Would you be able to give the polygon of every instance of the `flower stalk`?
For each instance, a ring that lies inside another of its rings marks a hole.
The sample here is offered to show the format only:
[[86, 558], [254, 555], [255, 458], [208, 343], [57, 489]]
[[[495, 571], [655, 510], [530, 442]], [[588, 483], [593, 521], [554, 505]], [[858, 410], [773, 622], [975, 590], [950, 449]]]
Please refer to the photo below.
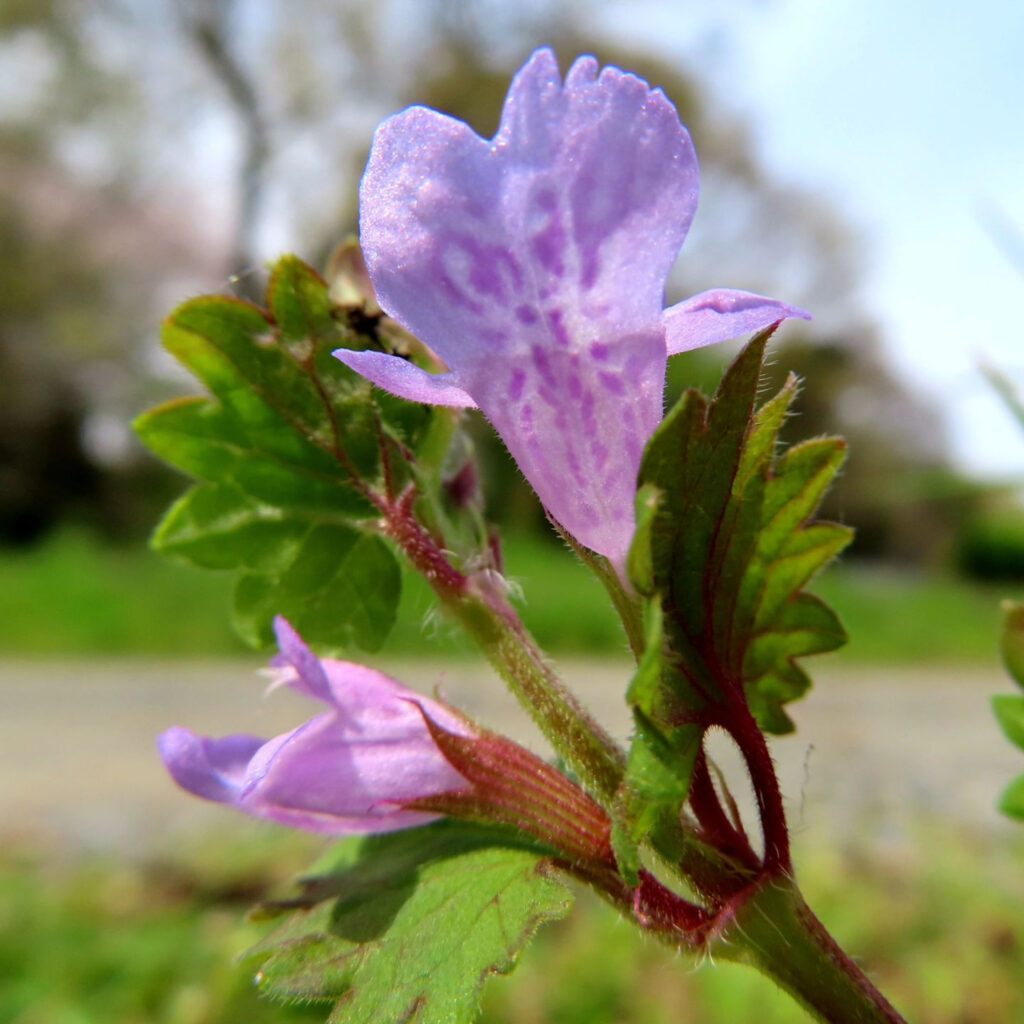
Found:
[[759, 969], [789, 993], [817, 1019], [832, 1024], [906, 1024], [904, 1019], [879, 991], [868, 977], [841, 948], [807, 906], [792, 877], [779, 875], [763, 880], [721, 918], [717, 933], [709, 945], [712, 956], [749, 964]]
[[448, 612], [464, 627], [557, 752], [601, 800], [612, 801], [625, 770], [625, 756], [616, 743], [560, 680], [495, 580], [482, 572], [468, 577], [453, 567], [445, 551], [415, 517], [412, 490], [385, 509], [384, 530], [400, 547], [413, 566], [425, 577]]

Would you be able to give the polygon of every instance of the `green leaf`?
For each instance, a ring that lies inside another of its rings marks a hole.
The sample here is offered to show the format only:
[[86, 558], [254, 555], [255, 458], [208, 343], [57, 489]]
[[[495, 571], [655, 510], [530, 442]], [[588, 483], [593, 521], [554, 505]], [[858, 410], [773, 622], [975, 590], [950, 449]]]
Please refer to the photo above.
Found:
[[1008, 816], [1024, 821], [1024, 774], [1015, 780], [1004, 792], [998, 805], [1000, 810]]
[[1007, 670], [1018, 685], [1024, 688], [1024, 605], [1008, 601], [1003, 604], [1004, 620], [1001, 644], [1002, 657]]
[[1008, 739], [1018, 747], [1024, 750], [1024, 697], [1000, 695], [992, 698], [993, 709], [1000, 725]]
[[310, 523], [291, 517], [286, 518], [279, 508], [250, 500], [243, 492], [229, 485], [208, 484], [192, 488], [170, 508], [154, 534], [153, 547], [166, 554], [179, 557], [199, 567], [211, 569], [246, 569], [267, 572], [280, 571], [293, 560], [300, 544], [310, 529]]
[[363, 519], [373, 517], [375, 511], [369, 501], [352, 486], [347, 474], [334, 462], [317, 468], [290, 463], [259, 449], [241, 426], [216, 403], [202, 397], [177, 400], [155, 408], [137, 419], [135, 429], [142, 440], [154, 453], [183, 471], [201, 480], [229, 484], [258, 500], [271, 504]]
[[481, 985], [488, 975], [510, 973], [520, 952], [542, 923], [565, 916], [573, 897], [543, 852], [510, 830], [446, 820], [424, 828], [346, 841], [333, 851], [322, 872], [305, 882], [301, 898], [270, 910], [299, 909], [250, 954], [264, 961], [256, 978], [263, 990], [282, 1000], [336, 1000], [330, 1020], [344, 1024], [466, 1024], [475, 1019]]
[[[370, 489], [385, 490], [383, 451], [387, 453], [387, 484], [396, 492], [413, 477], [406, 455], [425, 445], [428, 464], [439, 462], [436, 450], [451, 436], [451, 417], [411, 403], [377, 402], [369, 384], [331, 355], [336, 348], [378, 343], [371, 319], [365, 335], [353, 334], [347, 312], [332, 304], [324, 280], [295, 257], [283, 257], [275, 267], [268, 288], [266, 311], [232, 298], [208, 296], [185, 303], [164, 323], [164, 345], [207, 386], [213, 398], [190, 398], [167, 403], [137, 419], [138, 435], [156, 454], [202, 482], [171, 507], [154, 535], [155, 548], [205, 568], [242, 571], [235, 598], [235, 623], [249, 643], [270, 643], [272, 616], [284, 613], [311, 643], [336, 650], [355, 642], [370, 650], [378, 649], [394, 621], [400, 577], [394, 558], [375, 532], [379, 512], [369, 497]], [[420, 466], [414, 470], [422, 486], [427, 471]]]
[[169, 510], [152, 538], [155, 549], [203, 568], [245, 570], [234, 591], [234, 623], [242, 638], [256, 647], [273, 646], [272, 620], [282, 613], [304, 636], [315, 638], [320, 648], [337, 653], [354, 644], [373, 652], [383, 644], [396, 618], [402, 576], [393, 553], [380, 538], [360, 532], [340, 518], [327, 523], [315, 515], [256, 502], [233, 486], [210, 484], [193, 487]]
[[277, 263], [268, 283], [267, 296], [269, 309], [286, 343], [297, 343], [309, 350], [300, 353], [308, 358], [314, 354], [311, 339], [330, 339], [340, 344], [342, 335], [334, 315], [334, 307], [329, 297], [327, 284], [319, 274], [294, 256], [284, 256]]
[[620, 872], [629, 884], [636, 885], [640, 866], [639, 847], [647, 838], [666, 836], [677, 829], [680, 809], [687, 797], [695, 760], [700, 747], [702, 731], [698, 726], [672, 730], [667, 735], [634, 707], [635, 736], [630, 749], [625, 777], [617, 794], [613, 809], [612, 846]]
[[[685, 708], [688, 727], [741, 687], [762, 729], [786, 732], [791, 726], [781, 705], [803, 694], [810, 683], [794, 659], [834, 649], [845, 641], [845, 633], [833, 612], [802, 589], [850, 541], [851, 531], [837, 525], [812, 522], [812, 516], [845, 457], [844, 443], [831, 437], [810, 441], [778, 454], [778, 435], [797, 390], [792, 376], [778, 395], [754, 410], [768, 332], [762, 332], [746, 347], [727, 372], [713, 401], [692, 390], [684, 395], [649, 442], [640, 472], [641, 494], [658, 496], [653, 512], [643, 514], [629, 559], [635, 587], [663, 605], [665, 638], [660, 703]], [[670, 719], [655, 715], [656, 724], [663, 730]]]
[[241, 576], [234, 593], [234, 624], [242, 638], [254, 646], [269, 647], [275, 642], [271, 623], [275, 615], [284, 615], [303, 637], [314, 638], [326, 653], [340, 653], [354, 644], [369, 652], [379, 650], [393, 626], [400, 594], [401, 576], [397, 561], [388, 546], [379, 538], [341, 525], [317, 524], [308, 530], [287, 565], [275, 574], [253, 573]]
[[636, 884], [640, 865], [639, 846], [651, 836], [663, 837], [677, 830], [680, 809], [688, 794], [690, 780], [703, 733], [698, 723], [686, 723], [690, 707], [679, 701], [680, 688], [665, 686], [664, 679], [671, 670], [664, 662], [663, 623], [660, 604], [649, 603], [645, 650], [626, 696], [632, 711], [635, 729], [624, 777], [615, 798], [611, 839], [618, 866], [629, 884]]
[[335, 462], [330, 451], [335, 440], [331, 413], [306, 368], [283, 346], [278, 343], [274, 326], [260, 309], [237, 300], [216, 295], [194, 299], [179, 307], [164, 324], [162, 336], [165, 347], [193, 372], [261, 447], [291, 461], [325, 467]]

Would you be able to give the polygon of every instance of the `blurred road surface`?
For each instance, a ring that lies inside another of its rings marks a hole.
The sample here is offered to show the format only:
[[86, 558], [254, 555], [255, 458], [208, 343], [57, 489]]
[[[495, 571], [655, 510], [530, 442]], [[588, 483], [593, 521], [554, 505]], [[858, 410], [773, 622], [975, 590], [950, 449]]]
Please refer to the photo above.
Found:
[[[97, 849], [112, 847], [143, 853], [167, 837], [205, 827], [223, 827], [230, 812], [183, 795], [165, 776], [155, 751], [155, 736], [168, 725], [181, 724], [210, 735], [244, 731], [269, 736], [297, 725], [313, 711], [308, 702], [281, 690], [264, 698], [258, 662], [0, 661], [0, 841], [37, 841]], [[1010, 689], [998, 669], [824, 669], [818, 671], [810, 697], [792, 708], [799, 732], [773, 743], [793, 825], [803, 842], [834, 841], [834, 835], [869, 843], [899, 837], [908, 817], [947, 820], [951, 828], [990, 831], [1011, 828], [992, 808], [999, 790], [1024, 767], [1021, 755], [1002, 738], [989, 710], [989, 695]], [[381, 665], [409, 685], [428, 693], [438, 685], [445, 697], [475, 717], [543, 752], [546, 746], [488, 668], [470, 663], [443, 667], [421, 662]], [[620, 698], [629, 674], [628, 663], [569, 661], [560, 666], [564, 676], [603, 722], [624, 739], [629, 729]], [[738, 779], [738, 759], [723, 739], [714, 750], [729, 778]]]

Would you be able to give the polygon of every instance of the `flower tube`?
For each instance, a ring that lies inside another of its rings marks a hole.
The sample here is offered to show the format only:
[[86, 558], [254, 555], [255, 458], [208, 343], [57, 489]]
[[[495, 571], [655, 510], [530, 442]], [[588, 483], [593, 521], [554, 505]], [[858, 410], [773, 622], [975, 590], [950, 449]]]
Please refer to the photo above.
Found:
[[695, 214], [699, 185], [697, 158], [689, 135], [665, 95], [639, 78], [586, 56], [576, 60], [562, 83], [553, 52], [540, 49], [517, 74], [506, 98], [499, 130], [493, 140], [480, 139], [466, 124], [426, 108], [410, 107], [378, 127], [360, 192], [360, 229], [367, 265], [381, 308], [438, 354], [449, 372], [431, 375], [405, 359], [377, 352], [338, 350], [337, 357], [379, 386], [410, 401], [480, 409], [495, 427], [552, 518], [579, 541], [622, 568], [633, 533], [635, 482], [644, 446], [661, 419], [667, 356], [713, 343], [807, 313], [772, 299], [736, 290], [716, 289], [664, 310], [665, 282]]

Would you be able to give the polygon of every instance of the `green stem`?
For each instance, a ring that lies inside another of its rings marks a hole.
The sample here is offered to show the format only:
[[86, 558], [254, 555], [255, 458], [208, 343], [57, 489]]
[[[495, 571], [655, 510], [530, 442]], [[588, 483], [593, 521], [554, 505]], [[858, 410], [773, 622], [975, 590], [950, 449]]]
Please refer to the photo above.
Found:
[[571, 534], [555, 521], [551, 520], [556, 530], [581, 560], [595, 575], [605, 588], [622, 622], [630, 648], [638, 662], [647, 646], [642, 601], [623, 581], [610, 561], [606, 558], [581, 545]]
[[613, 799], [625, 772], [625, 756], [617, 744], [559, 679], [499, 588], [482, 575], [469, 578], [453, 567], [445, 552], [415, 518], [412, 508], [414, 494], [410, 491], [394, 502], [379, 501], [389, 535], [396, 541], [415, 568], [426, 578], [444, 606], [472, 636], [495, 669], [572, 771], [607, 805]]
[[501, 594], [489, 588], [482, 588], [475, 593], [472, 589], [455, 600], [447, 599], [445, 604], [477, 642], [484, 654], [566, 763], [607, 806], [613, 799], [625, 773], [625, 757], [619, 746], [564, 685], [547, 662], [533, 638]]
[[785, 876], [760, 881], [754, 890], [738, 895], [719, 917], [721, 922], [710, 945], [711, 955], [749, 964], [759, 969], [795, 998], [818, 1020], [835, 1024], [905, 1024], [904, 1019], [881, 994], [864, 973], [843, 951], [807, 906], [793, 880]]

